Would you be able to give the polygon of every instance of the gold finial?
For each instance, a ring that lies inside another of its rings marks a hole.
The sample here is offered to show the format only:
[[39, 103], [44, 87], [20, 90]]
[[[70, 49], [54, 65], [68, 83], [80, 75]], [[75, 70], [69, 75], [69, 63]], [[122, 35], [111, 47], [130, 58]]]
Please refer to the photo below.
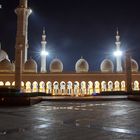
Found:
[[42, 41], [46, 41], [46, 34], [45, 27], [43, 27], [43, 32], [42, 37]]
[[45, 27], [43, 27], [43, 35], [47, 34], [45, 32]]
[[116, 31], [117, 35], [118, 37], [119, 35], [118, 26], [117, 28], [117, 33]]
[[20, 0], [20, 7], [28, 8], [27, 7], [27, 0]]
[[118, 28], [117, 26], [116, 37], [116, 42], [120, 42], [120, 37]]

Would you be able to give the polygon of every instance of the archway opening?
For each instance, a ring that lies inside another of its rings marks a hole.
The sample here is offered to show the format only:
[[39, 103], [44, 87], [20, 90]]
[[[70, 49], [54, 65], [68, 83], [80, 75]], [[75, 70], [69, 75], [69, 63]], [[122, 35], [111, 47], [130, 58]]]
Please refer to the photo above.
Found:
[[122, 81], [121, 84], [121, 91], [125, 91], [126, 87], [125, 85], [125, 81]]
[[72, 85], [73, 85], [71, 81], [68, 81], [67, 84], [67, 93], [68, 95], [72, 95], [73, 94], [73, 90]]
[[79, 95], [79, 83], [80, 82], [76, 81], [74, 83], [74, 95], [77, 96]]
[[32, 85], [32, 92], [38, 92], [38, 84], [35, 80]]
[[61, 83], [60, 81], [60, 89], [61, 95], [66, 95], [66, 84], [63, 80]]
[[29, 81], [27, 81], [25, 85], [27, 87], [25, 89], [27, 93], [31, 92], [31, 82]]
[[139, 90], [139, 82], [138, 81], [134, 81], [134, 88], [132, 88], [136, 91]]
[[113, 83], [114, 82], [110, 81], [108, 83], [108, 91], [113, 91]]
[[100, 85], [99, 81], [95, 81], [95, 93], [100, 93]]
[[59, 93], [59, 84], [56, 80], [53, 84], [53, 95], [58, 95]]
[[4, 86], [4, 82], [2, 81], [0, 81], [0, 86]]
[[45, 92], [45, 85], [44, 81], [41, 81], [39, 84], [39, 92]]
[[83, 81], [81, 83], [81, 92], [80, 92], [82, 96], [86, 95], [86, 83], [87, 82]]
[[87, 95], [92, 95], [93, 91], [93, 82], [91, 81], [89, 81], [87, 87]]
[[102, 93], [103, 91], [107, 91], [107, 86], [105, 81], [102, 81], [101, 84], [101, 89]]
[[10, 87], [11, 85], [11, 84], [8, 80], [5, 84], [6, 87]]
[[48, 94], [52, 94], [52, 82], [48, 81], [46, 84], [46, 93]]
[[116, 91], [120, 91], [120, 82], [119, 81], [115, 81], [114, 86], [114, 90]]

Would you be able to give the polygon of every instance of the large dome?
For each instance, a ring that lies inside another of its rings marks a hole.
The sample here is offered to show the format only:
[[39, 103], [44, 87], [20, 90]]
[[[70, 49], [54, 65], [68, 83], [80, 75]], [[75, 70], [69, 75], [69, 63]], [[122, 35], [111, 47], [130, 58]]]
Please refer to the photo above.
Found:
[[57, 58], [56, 58], [52, 60], [50, 64], [50, 72], [62, 72], [63, 70], [63, 63], [61, 62], [62, 61]]
[[8, 54], [3, 50], [2, 51], [0, 47], [0, 61], [4, 60], [5, 59], [9, 60]]
[[0, 72], [11, 72], [12, 70], [12, 66], [9, 60], [5, 59], [1, 61], [0, 64]]
[[114, 65], [112, 61], [108, 59], [104, 59], [101, 64], [100, 67], [101, 71], [104, 72], [113, 72], [114, 68]]
[[88, 72], [89, 68], [89, 64], [88, 63], [85, 59], [82, 58], [78, 60], [75, 65], [75, 69], [77, 73]]
[[25, 62], [24, 67], [24, 72], [37, 72], [37, 65], [36, 61], [31, 58]]
[[139, 67], [137, 62], [135, 61], [137, 60], [131, 59], [131, 66], [132, 72], [138, 72]]

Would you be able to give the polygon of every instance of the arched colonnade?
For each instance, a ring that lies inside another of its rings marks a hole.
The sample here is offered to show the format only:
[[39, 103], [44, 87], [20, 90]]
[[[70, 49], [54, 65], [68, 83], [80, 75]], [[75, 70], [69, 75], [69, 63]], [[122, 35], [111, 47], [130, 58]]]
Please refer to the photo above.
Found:
[[[105, 91], [125, 91], [126, 88], [125, 81], [121, 81], [121, 82], [117, 81], [113, 82], [111, 81], [105, 82], [107, 81], [100, 81], [102, 82], [96, 81], [94, 82], [90, 81], [86, 82], [84, 81], [80, 82], [76, 81], [75, 82], [67, 81], [69, 82], [62, 81], [60, 82], [56, 81], [52, 82], [50, 81], [46, 82], [42, 81], [39, 82], [35, 81], [31, 83], [30, 81], [24, 82], [22, 80], [21, 84], [23, 93], [24, 92], [28, 92], [26, 93], [35, 92], [45, 92], [46, 94], [50, 93], [54, 95], [91, 95], [94, 93], [99, 93]], [[15, 82], [5, 81], [7, 82], [0, 81], [0, 86], [2, 86], [11, 87], [15, 85]], [[139, 90], [139, 83], [138, 81], [134, 81], [133, 84], [133, 90]]]

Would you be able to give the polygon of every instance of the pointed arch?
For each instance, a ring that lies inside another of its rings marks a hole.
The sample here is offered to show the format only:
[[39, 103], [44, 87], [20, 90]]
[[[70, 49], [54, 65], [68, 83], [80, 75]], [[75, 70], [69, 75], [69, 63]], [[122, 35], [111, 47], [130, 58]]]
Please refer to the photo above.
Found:
[[94, 90], [95, 88], [95, 93], [100, 93], [100, 82], [99, 81], [95, 81], [94, 86], [95, 86]]
[[86, 95], [86, 83], [87, 82], [83, 81], [81, 83], [81, 95]]
[[105, 81], [102, 81], [101, 84], [101, 91], [107, 91], [107, 86]]
[[73, 83], [70, 81], [68, 81], [67, 84], [67, 93], [68, 95], [72, 95], [73, 93]]
[[66, 83], [63, 81], [61, 81], [60, 84], [60, 89], [61, 95], [65, 95], [66, 93]]
[[53, 84], [53, 95], [58, 95], [59, 93], [59, 85], [58, 81], [54, 81]]
[[0, 86], [4, 86], [4, 82], [2, 81], [0, 81]]
[[114, 84], [114, 90], [116, 91], [120, 91], [120, 82], [119, 81], [115, 81]]
[[121, 81], [121, 91], [125, 91], [126, 88], [125, 81]]
[[21, 86], [24, 87], [24, 83], [25, 82], [21, 81]]
[[34, 81], [32, 84], [32, 92], [38, 92], [38, 85], [37, 81]]
[[136, 79], [134, 82], [134, 88], [132, 89], [136, 90], [134, 91], [139, 90], [139, 83]]
[[12, 84], [12, 86], [15, 86], [15, 81], [13, 81]]
[[10, 81], [6, 81], [5, 84], [5, 86], [10, 87], [11, 85]]
[[46, 84], [46, 93], [48, 94], [52, 94], [52, 82], [50, 81], [49, 80]]
[[[24, 92], [26, 91], [25, 85], [23, 81], [21, 81], [21, 91]], [[30, 86], [30, 88], [31, 88], [31, 87]], [[30, 92], [31, 92], [31, 91], [30, 90]]]
[[[25, 92], [31, 92], [31, 82], [29, 81], [27, 81], [25, 85], [26, 89], [25, 87]], [[22, 86], [22, 83], [21, 84]]]
[[88, 81], [87, 86], [87, 95], [92, 95], [93, 91], [93, 82], [92, 81]]
[[43, 81], [42, 80], [39, 84], [39, 92], [45, 92], [45, 82]]
[[110, 81], [108, 83], [108, 91], [113, 91], [113, 83], [114, 82]]
[[74, 84], [74, 95], [77, 96], [78, 96], [79, 92], [79, 85], [80, 85], [78, 81], [75, 81]]

